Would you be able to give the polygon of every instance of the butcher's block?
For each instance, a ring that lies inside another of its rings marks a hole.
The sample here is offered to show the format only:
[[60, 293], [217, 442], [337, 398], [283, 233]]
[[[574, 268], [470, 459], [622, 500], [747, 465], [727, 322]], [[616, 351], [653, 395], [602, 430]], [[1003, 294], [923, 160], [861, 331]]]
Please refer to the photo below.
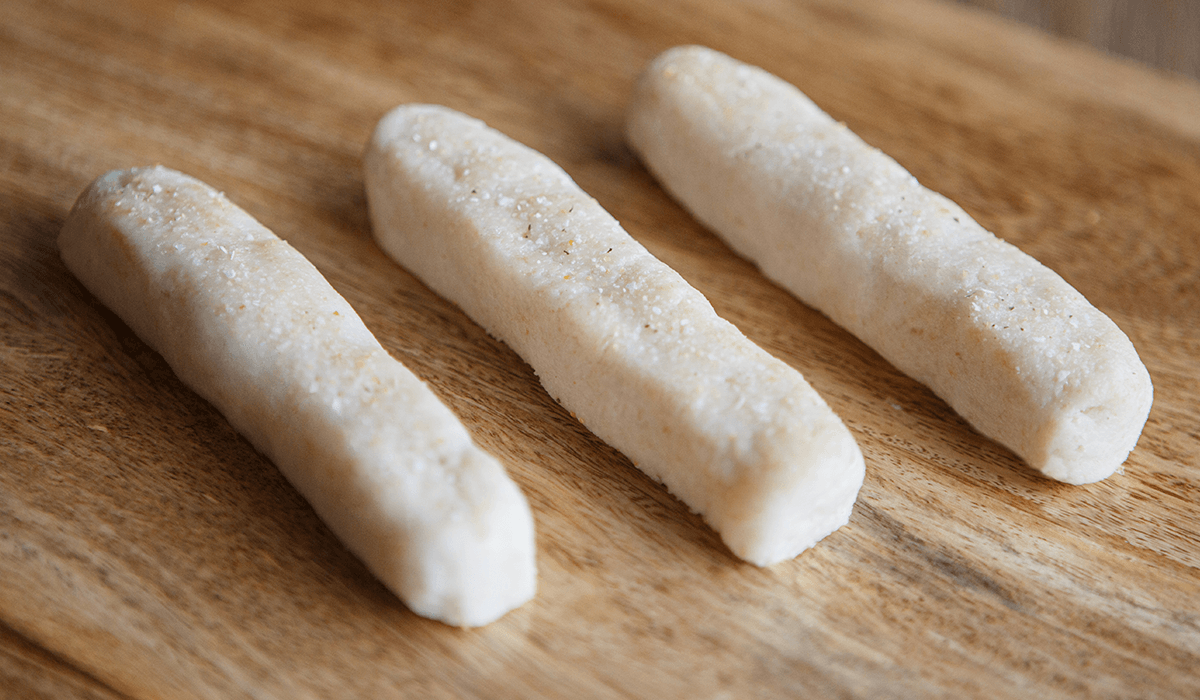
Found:
[[[0, 11], [0, 698], [1171, 698], [1200, 697], [1200, 85], [954, 5], [923, 0], [629, 0], [390, 2], [367, 0], [4, 0]], [[440, 103], [476, 117], [553, 158], [639, 241], [707, 296], [718, 313], [771, 353], [800, 371], [845, 421], [866, 456], [866, 478], [849, 523], [795, 559], [762, 569], [736, 559], [701, 518], [559, 407], [517, 355], [383, 254], [371, 237], [360, 157], [375, 122], [394, 105]], [[635, 78], [651, 57], [678, 44], [704, 44], [778, 74], [994, 232], [1058, 272], [1125, 330], [1151, 373], [1156, 398], [1140, 441], [1121, 472], [1099, 483], [1074, 487], [1041, 477], [851, 335], [771, 282], [674, 203], [628, 148], [621, 124]], [[414, 615], [343, 546], [281, 474], [66, 270], [55, 241], [74, 200], [92, 179], [111, 169], [163, 164], [212, 184], [307, 256], [362, 317], [387, 350], [426, 382], [527, 494], [536, 525], [538, 595], [482, 629], [458, 629]]]

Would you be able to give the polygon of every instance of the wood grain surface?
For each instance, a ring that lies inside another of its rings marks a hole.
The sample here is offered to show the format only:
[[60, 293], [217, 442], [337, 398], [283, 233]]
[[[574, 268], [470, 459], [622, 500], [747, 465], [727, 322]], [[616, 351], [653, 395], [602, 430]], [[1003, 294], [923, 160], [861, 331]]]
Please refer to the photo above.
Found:
[[[0, 690], [4, 698], [487, 698], [1028, 697], [1171, 698], [1200, 696], [1200, 99], [1197, 83], [1154, 73], [951, 4], [753, 0], [511, 0], [495, 2], [5, 0], [0, 6]], [[370, 239], [359, 157], [374, 122], [393, 105], [415, 101], [442, 103], [476, 116], [557, 160], [640, 241], [689, 280], [751, 338], [802, 372], [849, 424], [867, 457], [867, 477], [850, 524], [795, 560], [763, 570], [737, 561], [698, 517], [558, 408], [519, 358], [385, 257]], [[1157, 398], [1141, 441], [1121, 474], [1091, 486], [1067, 486], [1042, 479], [844, 331], [768, 282], [668, 199], [624, 145], [621, 116], [636, 72], [657, 52], [680, 43], [704, 43], [779, 74], [1002, 236], [1062, 274], [1129, 334], [1154, 378]], [[156, 162], [210, 182], [307, 255], [359, 312], [386, 347], [433, 387], [485, 448], [500, 457], [532, 503], [537, 529], [540, 592], [534, 601], [481, 630], [462, 631], [412, 615], [348, 553], [276, 470], [65, 270], [54, 242], [71, 202], [89, 181], [106, 170]]]

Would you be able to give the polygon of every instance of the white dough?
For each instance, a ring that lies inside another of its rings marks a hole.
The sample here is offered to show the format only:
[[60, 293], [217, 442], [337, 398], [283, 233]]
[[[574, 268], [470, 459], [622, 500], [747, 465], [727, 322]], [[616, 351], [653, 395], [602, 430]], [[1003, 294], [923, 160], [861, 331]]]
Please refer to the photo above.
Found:
[[982, 228], [953, 202], [925, 188], [892, 159], [868, 145], [787, 82], [710, 49], [693, 46], [672, 48], [654, 60], [639, 79], [627, 119], [629, 142], [668, 191], [734, 249], [758, 264], [766, 275], [862, 339], [903, 372], [926, 384], [982, 433], [1007, 446], [1047, 476], [1072, 484], [1102, 480], [1120, 467], [1136, 443], [1149, 413], [1153, 392], [1149, 375], [1129, 340], [1115, 324], [1054, 272]]
[[547, 391], [598, 436], [615, 447], [706, 519], [735, 555], [761, 566], [791, 558], [847, 522], [865, 473], [862, 455], [848, 430], [799, 373], [752, 343], [731, 324], [719, 318], [702, 295], [634, 240], [550, 159], [457, 112], [437, 106], [412, 105], [397, 108], [381, 120], [368, 146], [365, 165], [369, 207], [376, 237], [385, 251], [511, 347], [533, 367]]
[[335, 533], [413, 612], [459, 626], [483, 625], [531, 598], [536, 588], [532, 515], [524, 497], [497, 462], [474, 445], [462, 424], [417, 377], [388, 355], [351, 307], [301, 254], [209, 186], [175, 171], [157, 167], [110, 172], [96, 180], [78, 199], [58, 240], [63, 259], [74, 274], [169, 363], [180, 379], [217, 407], [240, 433], [272, 460]]

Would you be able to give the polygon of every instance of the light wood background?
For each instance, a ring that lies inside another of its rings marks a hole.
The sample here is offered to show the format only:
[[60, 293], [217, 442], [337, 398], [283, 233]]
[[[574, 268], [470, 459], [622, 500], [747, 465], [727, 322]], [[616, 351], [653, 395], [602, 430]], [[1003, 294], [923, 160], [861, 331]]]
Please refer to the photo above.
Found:
[[[1200, 697], [1200, 87], [951, 3], [804, 0], [622, 0], [406, 2], [290, 0], [7, 0], [0, 4], [0, 690], [2, 698], [813, 698], [1173, 698]], [[374, 122], [394, 104], [436, 101], [478, 116], [557, 160], [654, 253], [675, 267], [751, 338], [802, 371], [848, 423], [867, 455], [868, 475], [850, 524], [795, 560], [764, 570], [736, 561], [696, 516], [560, 410], [520, 359], [387, 259], [370, 240], [359, 157]], [[1040, 479], [841, 329], [771, 285], [668, 199], [624, 145], [620, 121], [633, 78], [652, 55], [681, 42], [705, 43], [781, 75], [1002, 236], [1057, 270], [1129, 333], [1156, 382], [1156, 406], [1123, 475], [1075, 488]], [[74, 197], [100, 172], [158, 161], [214, 184], [311, 258], [394, 354], [430, 383], [529, 495], [538, 529], [539, 591], [537, 599], [482, 630], [462, 631], [413, 616], [346, 552], [281, 476], [65, 271], [54, 241]]]

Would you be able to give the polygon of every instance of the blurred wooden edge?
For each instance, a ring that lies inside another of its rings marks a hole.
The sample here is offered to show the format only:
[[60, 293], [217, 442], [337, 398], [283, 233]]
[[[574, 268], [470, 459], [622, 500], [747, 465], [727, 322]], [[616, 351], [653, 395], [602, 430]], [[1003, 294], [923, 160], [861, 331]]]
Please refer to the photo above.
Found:
[[958, 2], [992, 11], [1012, 20], [1038, 28], [1061, 37], [1083, 41], [1100, 50], [1135, 60], [1150, 66], [1194, 78], [1200, 78], [1200, 3], [1193, 0], [958, 0]]

